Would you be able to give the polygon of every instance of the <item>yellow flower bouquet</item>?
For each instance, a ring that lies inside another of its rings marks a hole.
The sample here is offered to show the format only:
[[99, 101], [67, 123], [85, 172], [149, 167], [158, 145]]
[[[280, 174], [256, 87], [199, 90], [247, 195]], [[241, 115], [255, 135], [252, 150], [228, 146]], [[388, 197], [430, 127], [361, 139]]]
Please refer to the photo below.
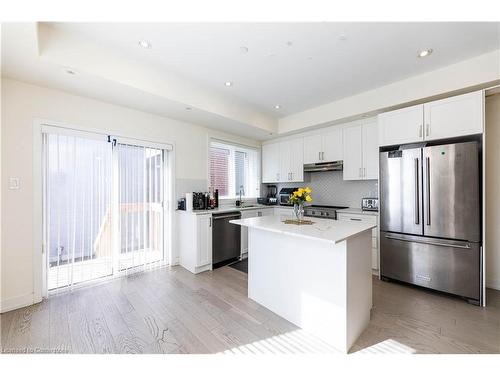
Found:
[[296, 217], [299, 222], [303, 219], [304, 210], [303, 206], [305, 202], [312, 202], [312, 198], [311, 193], [312, 193], [312, 189], [308, 187], [303, 188], [299, 188], [298, 190], [294, 191], [292, 195], [288, 201], [294, 205], [294, 213]]

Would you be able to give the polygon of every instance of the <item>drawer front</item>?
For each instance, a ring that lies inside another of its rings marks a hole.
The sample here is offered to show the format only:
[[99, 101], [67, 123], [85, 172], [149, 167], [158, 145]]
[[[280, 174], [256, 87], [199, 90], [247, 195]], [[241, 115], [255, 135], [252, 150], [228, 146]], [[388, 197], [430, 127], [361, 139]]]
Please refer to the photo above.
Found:
[[373, 215], [353, 214], [337, 213], [338, 220], [345, 221], [357, 221], [375, 224], [377, 224], [377, 217]]

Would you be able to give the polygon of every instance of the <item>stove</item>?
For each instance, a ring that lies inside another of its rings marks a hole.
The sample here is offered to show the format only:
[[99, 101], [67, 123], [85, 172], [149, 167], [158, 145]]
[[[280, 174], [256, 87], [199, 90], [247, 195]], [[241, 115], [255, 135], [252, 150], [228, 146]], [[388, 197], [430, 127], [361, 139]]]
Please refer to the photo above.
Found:
[[316, 205], [304, 206], [304, 216], [311, 217], [327, 218], [335, 220], [337, 219], [337, 210], [341, 209], [345, 209], [349, 207], [341, 206]]

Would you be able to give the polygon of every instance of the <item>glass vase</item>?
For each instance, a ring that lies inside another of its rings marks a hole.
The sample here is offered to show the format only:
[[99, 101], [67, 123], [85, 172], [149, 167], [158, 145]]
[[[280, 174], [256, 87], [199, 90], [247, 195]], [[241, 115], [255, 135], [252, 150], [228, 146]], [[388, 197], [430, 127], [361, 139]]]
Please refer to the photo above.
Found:
[[296, 203], [293, 208], [294, 214], [296, 218], [299, 222], [303, 221], [304, 213], [304, 208], [303, 203]]

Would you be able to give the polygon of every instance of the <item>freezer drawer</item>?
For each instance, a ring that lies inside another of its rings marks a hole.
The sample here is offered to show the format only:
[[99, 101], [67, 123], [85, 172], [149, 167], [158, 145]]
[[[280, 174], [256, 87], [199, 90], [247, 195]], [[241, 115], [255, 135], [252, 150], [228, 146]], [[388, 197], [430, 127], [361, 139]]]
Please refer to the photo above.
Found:
[[380, 245], [380, 266], [381, 276], [398, 280], [476, 300], [480, 300], [480, 244], [461, 241], [442, 240], [438, 239], [381, 232]]

